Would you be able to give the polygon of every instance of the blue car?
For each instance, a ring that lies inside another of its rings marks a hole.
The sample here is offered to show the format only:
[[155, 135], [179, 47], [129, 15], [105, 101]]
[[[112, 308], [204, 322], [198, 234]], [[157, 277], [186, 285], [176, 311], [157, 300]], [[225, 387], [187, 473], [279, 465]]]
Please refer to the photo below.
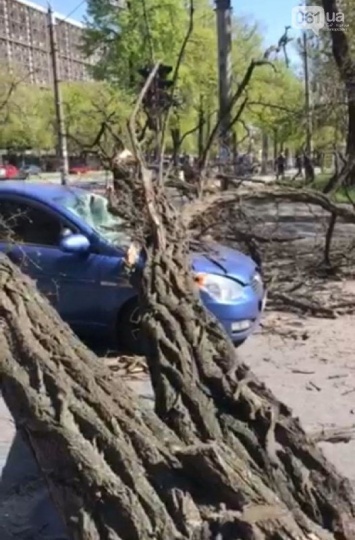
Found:
[[28, 165], [24, 165], [21, 169], [28, 177], [31, 176], [39, 176], [42, 174], [42, 170], [40, 166], [34, 164], [30, 164]]
[[[82, 189], [50, 184], [40, 184], [9, 181], [0, 185], [0, 249], [26, 273], [36, 281], [38, 289], [48, 298], [64, 320], [70, 325], [75, 333], [86, 342], [97, 341], [109, 349], [121, 349], [141, 354], [140, 322], [137, 292], [126, 277], [122, 262], [131, 238], [122, 220], [109, 212], [106, 197]], [[263, 311], [266, 298], [261, 276], [256, 265], [251, 258], [237, 251], [219, 246], [209, 254], [192, 254], [192, 270], [195, 274], [204, 304], [220, 321], [237, 346], [253, 332]]]

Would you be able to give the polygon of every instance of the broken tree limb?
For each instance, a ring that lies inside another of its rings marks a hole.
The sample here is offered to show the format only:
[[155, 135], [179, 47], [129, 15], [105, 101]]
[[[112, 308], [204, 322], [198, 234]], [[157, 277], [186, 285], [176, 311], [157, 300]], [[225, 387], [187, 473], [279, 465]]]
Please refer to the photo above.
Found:
[[[29, 280], [20, 274], [4, 256], [0, 258], [0, 379], [3, 396], [14, 418], [17, 428], [31, 445], [54, 500], [67, 526], [69, 538], [81, 540], [132, 540], [153, 537], [158, 540], [175, 539], [214, 539], [220, 535], [230, 538], [283, 538], [292, 539], [307, 538], [311, 533], [320, 539], [336, 538], [351, 540], [347, 527], [354, 518], [350, 488], [303, 433], [284, 406], [280, 405], [279, 419], [264, 410], [264, 421], [255, 408], [257, 401], [275, 403], [275, 399], [248, 373], [244, 367], [239, 367], [244, 378], [235, 384], [207, 362], [203, 373], [193, 377], [194, 383], [187, 396], [188, 379], [179, 374], [174, 354], [170, 365], [165, 366], [166, 374], [174, 373], [176, 383], [180, 380], [180, 403], [190, 403], [189, 410], [195, 409], [195, 418], [187, 417], [187, 432], [183, 431], [184, 415], [179, 426], [171, 417], [176, 407], [172, 401], [169, 423], [176, 426], [176, 434], [150, 412], [141, 409], [132, 393], [90, 352], [79, 342]], [[219, 392], [226, 393], [226, 405], [216, 409]], [[245, 419], [253, 412], [255, 416], [250, 425]], [[269, 420], [276, 431], [265, 429]], [[303, 477], [310, 466], [308, 481]], [[201, 353], [206, 353], [205, 345], [201, 344]]]
[[335, 319], [336, 318], [336, 314], [335, 310], [329, 307], [324, 306], [319, 303], [316, 303], [305, 298], [297, 298], [287, 294], [286, 294], [273, 291], [269, 293], [269, 300], [274, 304], [275, 308], [279, 310], [292, 307], [303, 312], [307, 312], [313, 316]]
[[347, 443], [355, 439], [355, 425], [350, 426], [342, 428], [323, 428], [322, 430], [314, 432], [310, 436], [311, 440], [316, 443], [322, 442], [337, 443]]
[[213, 212], [217, 208], [222, 205], [225, 207], [229, 205], [238, 204], [245, 202], [261, 203], [270, 201], [275, 203], [279, 202], [292, 203], [299, 203], [318, 206], [323, 210], [349, 223], [355, 223], [355, 209], [350, 205], [346, 205], [334, 202], [331, 198], [324, 194], [310, 189], [274, 188], [267, 188], [265, 189], [237, 192], [230, 191], [213, 195], [207, 196], [203, 199], [197, 200], [183, 208], [183, 218], [186, 227], [191, 227], [198, 218], [205, 213]]
[[[139, 194], [134, 210], [144, 217], [145, 235], [141, 238], [145, 267], [135, 267], [136, 256], [131, 259], [133, 269], [142, 276], [136, 283], [139, 290], [143, 329], [147, 347], [147, 362], [155, 395], [155, 410], [160, 419], [173, 432], [180, 442], [174, 454], [179, 461], [184, 479], [193, 486], [192, 500], [199, 512], [208, 538], [244, 536], [239, 520], [255, 502], [253, 494], [256, 488], [263, 507], [278, 506], [286, 520], [280, 521], [280, 513], [259, 517], [251, 531], [262, 538], [271, 538], [276, 531], [282, 537], [288, 534], [293, 538], [296, 524], [303, 536], [312, 534], [319, 538], [332, 534], [344, 540], [351, 538], [350, 526], [354, 521], [353, 493], [347, 481], [341, 478], [307, 436], [288, 408], [283, 404], [242, 364], [237, 361], [234, 348], [224, 330], [202, 305], [196, 283], [191, 274], [187, 225], [181, 212], [172, 206], [164, 192], [140, 159], [139, 164], [139, 182], [131, 185], [131, 190], [139, 189]], [[265, 488], [271, 490], [276, 499], [267, 501]], [[134, 132], [136, 120], [132, 116], [129, 129]], [[202, 513], [201, 506], [208, 507], [213, 512]], [[282, 506], [290, 513], [285, 517]], [[221, 514], [216, 509], [224, 508]]]

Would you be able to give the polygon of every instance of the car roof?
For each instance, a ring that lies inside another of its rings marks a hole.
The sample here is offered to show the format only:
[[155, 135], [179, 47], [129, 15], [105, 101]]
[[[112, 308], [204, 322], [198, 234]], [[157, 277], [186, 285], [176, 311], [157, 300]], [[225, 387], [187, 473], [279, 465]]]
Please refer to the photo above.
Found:
[[64, 186], [60, 184], [37, 183], [24, 181], [9, 180], [0, 181], [0, 195], [18, 195], [44, 202], [54, 202], [59, 198], [70, 195], [77, 195], [86, 191], [80, 188], [71, 186]]

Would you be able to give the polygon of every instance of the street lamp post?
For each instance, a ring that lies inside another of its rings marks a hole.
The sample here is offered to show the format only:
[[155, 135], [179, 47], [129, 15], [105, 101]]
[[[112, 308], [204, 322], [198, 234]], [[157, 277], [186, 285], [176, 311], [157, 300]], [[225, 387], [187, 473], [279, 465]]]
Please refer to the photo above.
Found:
[[306, 125], [306, 152], [310, 158], [313, 149], [312, 138], [312, 110], [310, 86], [309, 69], [308, 39], [307, 32], [303, 30], [302, 38], [299, 42], [302, 51], [304, 72], [305, 96]]
[[49, 36], [50, 50], [52, 65], [53, 84], [55, 104], [59, 153], [61, 161], [61, 181], [62, 185], [68, 184], [69, 168], [68, 151], [66, 130], [64, 118], [63, 102], [62, 101], [59, 77], [58, 54], [58, 50], [54, 15], [50, 6], [47, 14], [48, 20]]
[[[232, 13], [231, 0], [216, 0], [217, 31], [218, 45], [218, 64], [219, 86], [219, 110], [220, 132], [220, 142], [221, 152], [227, 153], [231, 156], [232, 142], [230, 135], [231, 121], [231, 110], [230, 110], [232, 79], [232, 62], [231, 58], [232, 42]], [[228, 189], [228, 184], [226, 181], [221, 189]]]

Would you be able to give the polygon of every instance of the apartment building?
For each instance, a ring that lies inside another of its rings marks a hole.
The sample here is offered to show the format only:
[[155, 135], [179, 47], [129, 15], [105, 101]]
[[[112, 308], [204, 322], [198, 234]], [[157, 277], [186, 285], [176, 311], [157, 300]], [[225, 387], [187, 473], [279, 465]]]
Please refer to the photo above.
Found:
[[[30, 82], [46, 87], [52, 83], [51, 61], [47, 10], [41, 6], [27, 0], [0, 0], [0, 64], [7, 66], [10, 71], [18, 71], [28, 76]], [[54, 18], [57, 38], [59, 78], [65, 81], [81, 81], [90, 79], [88, 67], [95, 59], [88, 60], [80, 49], [84, 25], [59, 14], [55, 13]]]

